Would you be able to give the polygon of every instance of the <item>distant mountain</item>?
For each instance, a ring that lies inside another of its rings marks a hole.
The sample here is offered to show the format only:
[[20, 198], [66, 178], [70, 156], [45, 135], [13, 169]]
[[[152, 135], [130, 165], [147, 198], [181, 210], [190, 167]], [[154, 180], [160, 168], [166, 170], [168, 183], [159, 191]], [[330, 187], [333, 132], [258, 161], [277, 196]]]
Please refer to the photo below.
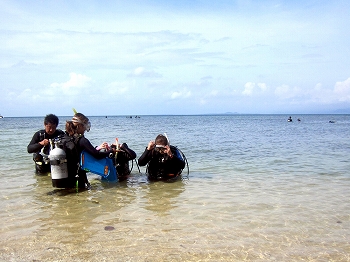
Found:
[[350, 108], [346, 108], [344, 109], [338, 109], [332, 112], [335, 114], [350, 114]]

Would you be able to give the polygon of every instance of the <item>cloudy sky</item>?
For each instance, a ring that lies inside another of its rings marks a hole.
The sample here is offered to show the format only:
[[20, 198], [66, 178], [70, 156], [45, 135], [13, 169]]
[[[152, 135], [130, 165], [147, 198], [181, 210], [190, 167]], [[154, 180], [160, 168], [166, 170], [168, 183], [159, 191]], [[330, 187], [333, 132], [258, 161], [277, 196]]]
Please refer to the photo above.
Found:
[[0, 0], [0, 114], [7, 116], [43, 116], [50, 112], [59, 115], [72, 115], [72, 107], [89, 116], [98, 115], [199, 114], [236, 112], [241, 113], [350, 113], [350, 1], [346, 0], [140, 0], [119, 1], [87, 0], [82, 1], [60, 0], [27, 1], [23, 0]]

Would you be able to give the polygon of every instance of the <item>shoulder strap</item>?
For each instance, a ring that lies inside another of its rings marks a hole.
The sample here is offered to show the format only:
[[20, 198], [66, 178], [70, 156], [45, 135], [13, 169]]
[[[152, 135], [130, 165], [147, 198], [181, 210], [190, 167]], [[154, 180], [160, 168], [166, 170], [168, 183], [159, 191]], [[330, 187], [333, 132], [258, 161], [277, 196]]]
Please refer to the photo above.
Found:
[[40, 130], [39, 133], [39, 140], [42, 141], [45, 139], [45, 130]]

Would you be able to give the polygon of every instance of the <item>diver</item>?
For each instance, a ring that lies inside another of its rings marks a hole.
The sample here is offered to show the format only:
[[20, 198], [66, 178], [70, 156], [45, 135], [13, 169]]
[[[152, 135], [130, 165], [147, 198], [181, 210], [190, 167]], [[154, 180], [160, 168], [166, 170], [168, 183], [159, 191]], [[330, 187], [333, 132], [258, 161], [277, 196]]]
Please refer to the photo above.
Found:
[[148, 165], [147, 170], [148, 176], [150, 180], [165, 180], [178, 177], [181, 173], [185, 166], [185, 162], [178, 149], [170, 144], [166, 136], [159, 134], [154, 141], [150, 141], [144, 152], [138, 160], [138, 165], [143, 166]]
[[32, 139], [28, 145], [27, 148], [28, 153], [33, 153], [33, 158], [35, 165], [36, 173], [41, 174], [47, 173], [51, 171], [49, 162], [47, 158], [49, 154], [50, 148], [50, 144], [49, 140], [65, 133], [61, 130], [56, 128], [59, 124], [59, 120], [57, 116], [53, 114], [48, 114], [44, 119], [44, 129], [38, 131], [33, 135]]
[[131, 172], [129, 164], [129, 161], [133, 161], [136, 157], [136, 153], [131, 149], [130, 149], [126, 143], [119, 144], [117, 139], [116, 144], [112, 144], [110, 145], [106, 142], [103, 143], [95, 149], [103, 151], [110, 150], [111, 148], [116, 151], [115, 156], [113, 159], [113, 164], [115, 167], [117, 172], [118, 178], [118, 180], [123, 180], [127, 178], [127, 177]]
[[113, 157], [116, 151], [112, 147], [108, 150], [97, 150], [84, 135], [85, 131], [89, 132], [90, 130], [91, 124], [89, 120], [86, 116], [81, 113], [76, 113], [71, 120], [66, 122], [66, 132], [65, 137], [73, 140], [74, 146], [66, 150], [67, 158], [68, 174], [68, 178], [69, 182], [66, 188], [72, 188], [76, 187], [77, 182], [79, 188], [89, 188], [90, 186], [89, 182], [87, 178], [86, 171], [81, 168], [79, 164], [82, 151], [84, 150], [97, 159], [101, 159], [107, 157]]

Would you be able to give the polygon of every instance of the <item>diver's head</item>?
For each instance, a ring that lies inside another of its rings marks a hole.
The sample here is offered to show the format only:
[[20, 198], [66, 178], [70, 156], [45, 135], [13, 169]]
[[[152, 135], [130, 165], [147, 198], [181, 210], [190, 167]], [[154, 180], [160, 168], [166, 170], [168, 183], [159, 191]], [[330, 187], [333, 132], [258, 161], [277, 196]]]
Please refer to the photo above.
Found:
[[72, 120], [73, 124], [77, 127], [77, 131], [79, 129], [84, 132], [85, 131], [89, 132], [91, 127], [91, 124], [89, 120], [84, 114], [80, 113], [76, 113], [73, 117]]
[[49, 114], [44, 118], [44, 122], [45, 132], [50, 135], [53, 135], [55, 132], [59, 122], [59, 120], [57, 116], [53, 114]]
[[91, 127], [91, 124], [89, 120], [84, 114], [80, 113], [76, 113], [73, 117], [71, 121], [67, 121], [66, 124], [66, 131], [71, 135], [75, 134], [73, 133], [80, 134], [84, 134], [85, 131], [89, 132]]
[[161, 134], [160, 134], [156, 137], [155, 142], [155, 150], [158, 152], [162, 154], [165, 154], [166, 149], [168, 148], [165, 147], [169, 146], [169, 143], [167, 137]]

